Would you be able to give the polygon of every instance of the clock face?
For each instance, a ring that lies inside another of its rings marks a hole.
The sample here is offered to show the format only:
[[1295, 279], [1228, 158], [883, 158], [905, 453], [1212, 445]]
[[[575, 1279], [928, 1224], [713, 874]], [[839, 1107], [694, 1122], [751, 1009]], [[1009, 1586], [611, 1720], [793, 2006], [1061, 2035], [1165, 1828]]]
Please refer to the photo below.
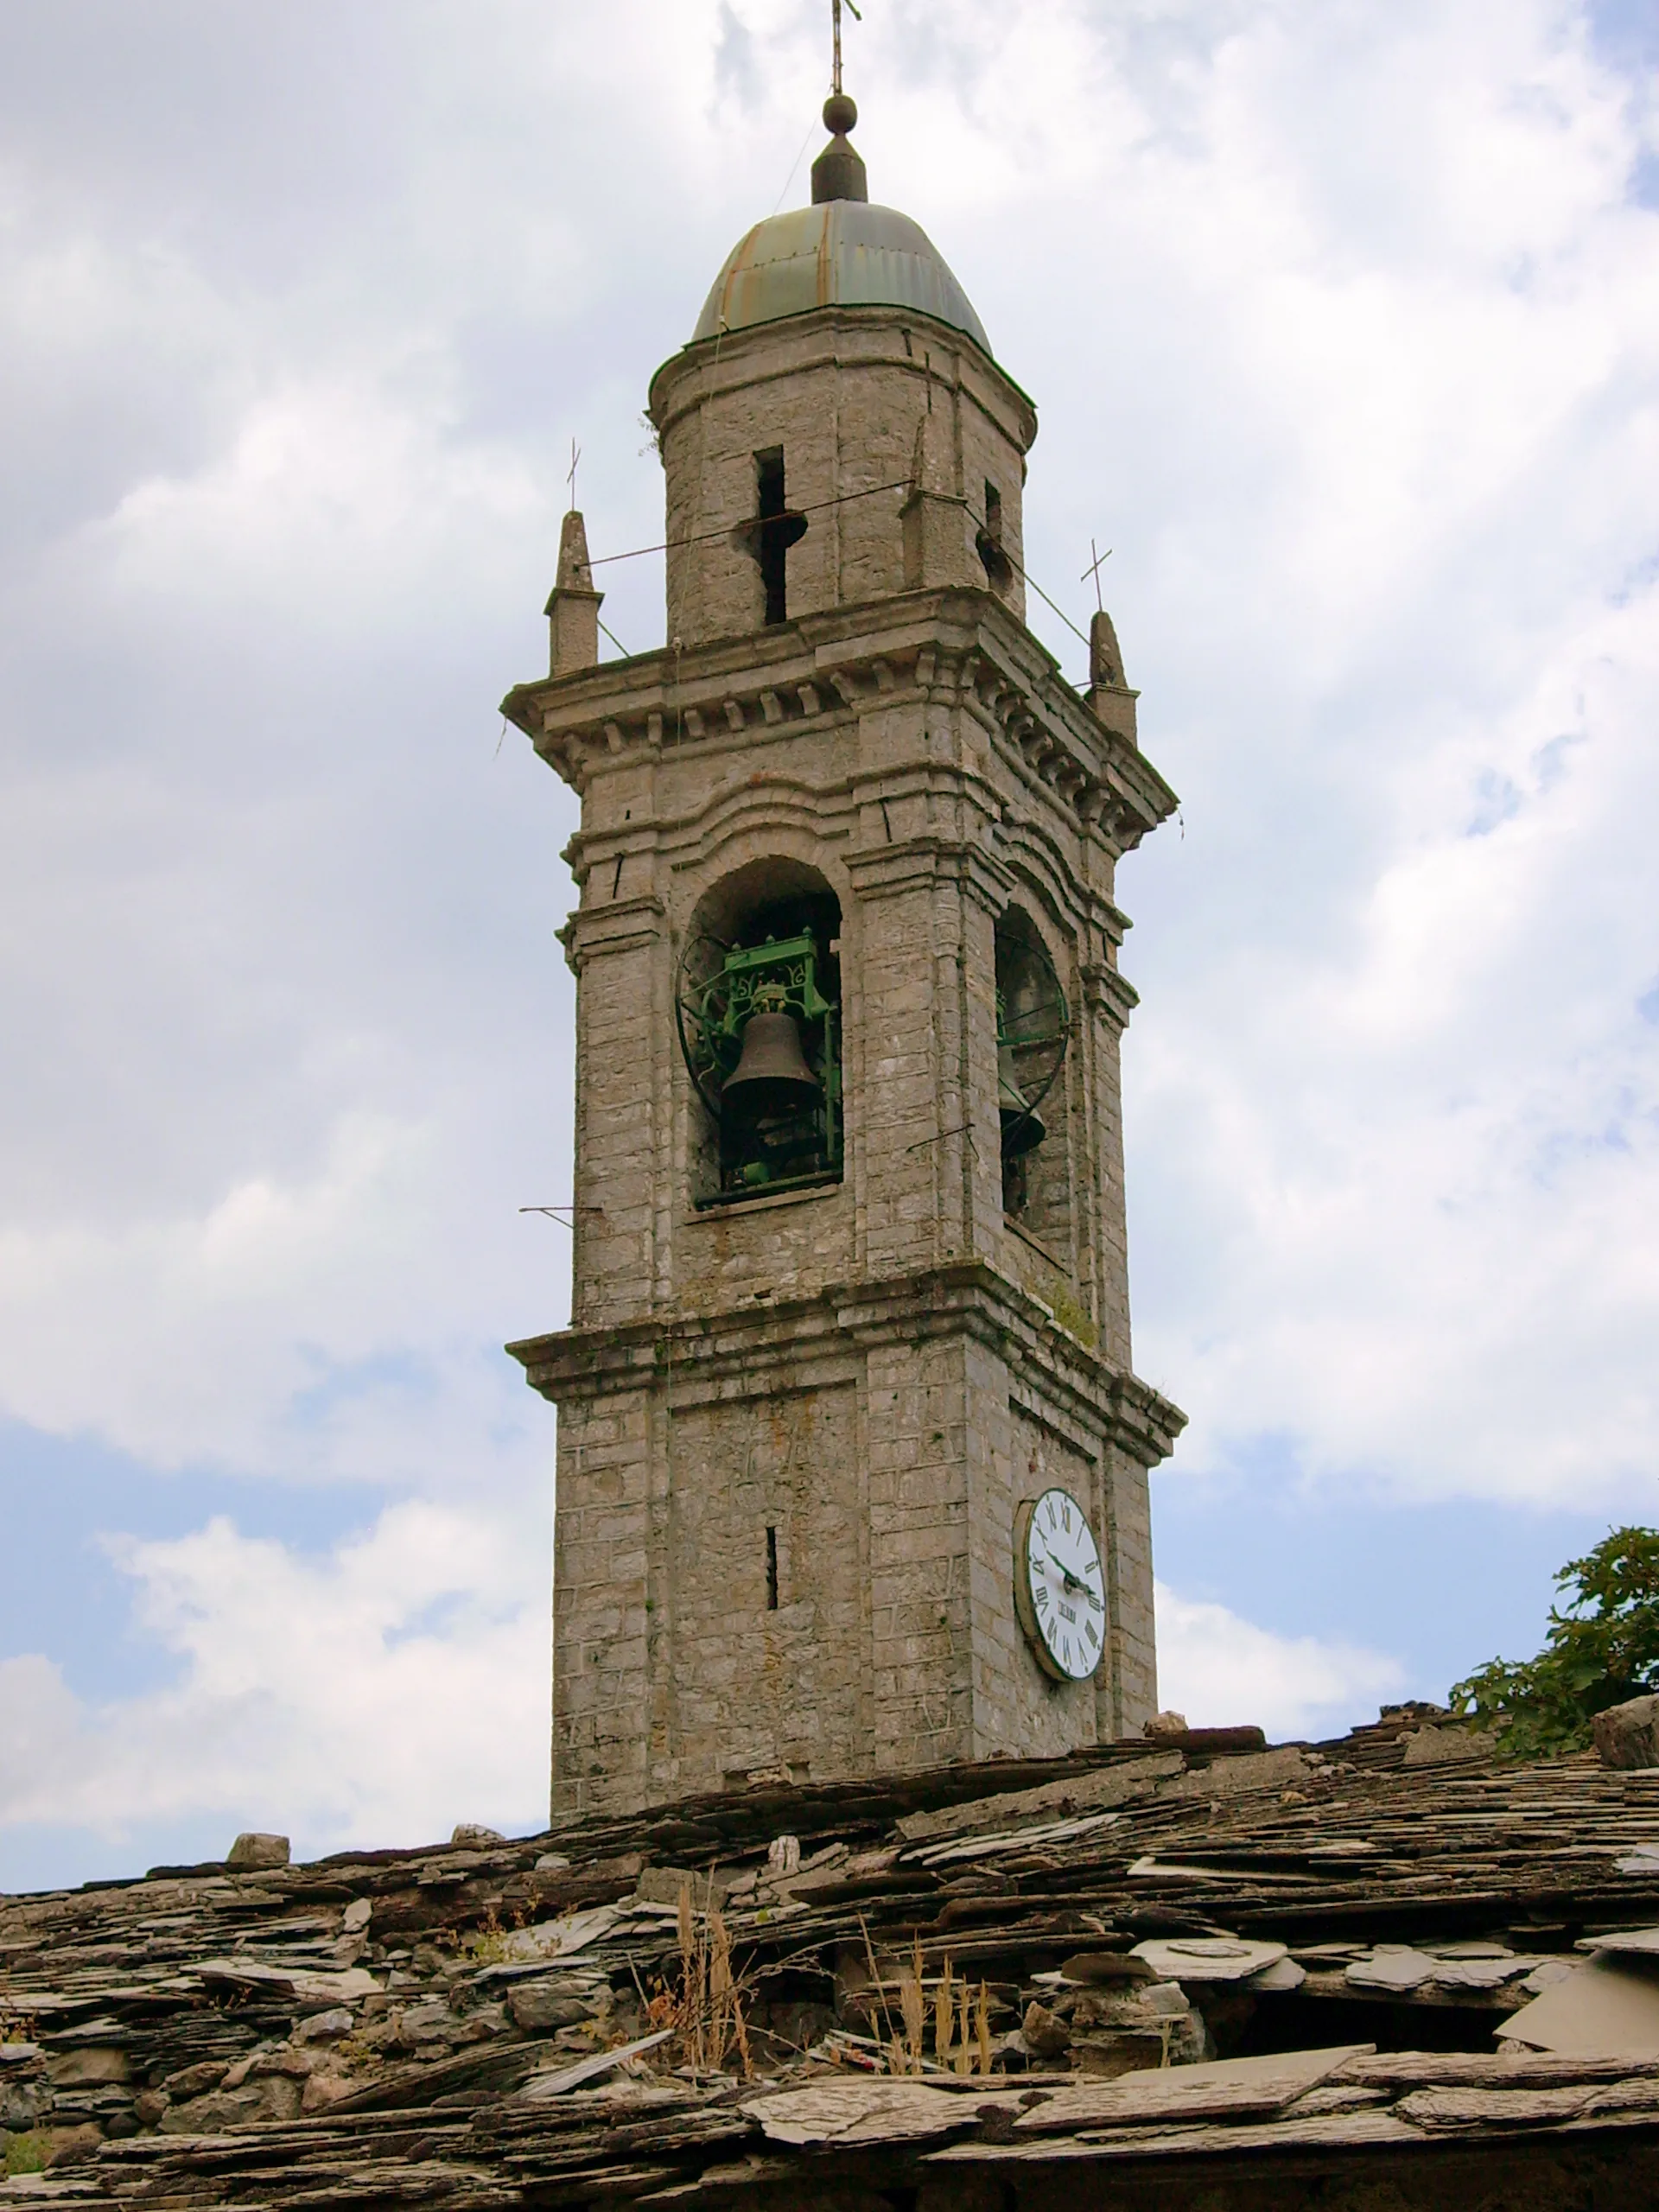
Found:
[[1094, 1674], [1103, 1654], [1106, 1616], [1103, 1567], [1085, 1510], [1070, 1492], [1058, 1487], [1048, 1489], [1020, 1512], [1015, 1577], [1017, 1610], [1038, 1660], [1048, 1673], [1062, 1681], [1084, 1681]]

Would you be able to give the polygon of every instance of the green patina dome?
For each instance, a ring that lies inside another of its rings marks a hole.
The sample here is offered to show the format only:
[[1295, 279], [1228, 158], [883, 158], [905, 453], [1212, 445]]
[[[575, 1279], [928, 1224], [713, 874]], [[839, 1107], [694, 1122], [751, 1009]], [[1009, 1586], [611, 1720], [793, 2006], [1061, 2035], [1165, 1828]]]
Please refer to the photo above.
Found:
[[728, 257], [709, 296], [693, 334], [692, 343], [830, 306], [883, 306], [907, 308], [967, 334], [989, 357], [991, 349], [980, 320], [960, 284], [919, 226], [900, 213], [857, 199], [837, 198], [772, 216], [752, 227]]

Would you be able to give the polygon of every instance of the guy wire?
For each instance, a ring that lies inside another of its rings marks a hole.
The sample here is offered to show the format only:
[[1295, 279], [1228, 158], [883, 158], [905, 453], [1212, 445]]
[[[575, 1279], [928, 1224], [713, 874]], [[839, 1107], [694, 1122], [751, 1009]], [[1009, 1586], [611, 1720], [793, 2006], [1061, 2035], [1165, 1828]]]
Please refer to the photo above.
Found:
[[[726, 526], [591, 560], [590, 569], [733, 536], [733, 528]], [[852, 501], [895, 490], [911, 490], [912, 479], [907, 478], [837, 495], [791, 511], [798, 514], [816, 513]], [[1020, 578], [1086, 646], [1091, 641], [1034, 579], [1027, 569], [1003, 548], [1004, 555]], [[979, 527], [986, 527], [985, 518], [976, 514], [965, 499], [961, 502]]]

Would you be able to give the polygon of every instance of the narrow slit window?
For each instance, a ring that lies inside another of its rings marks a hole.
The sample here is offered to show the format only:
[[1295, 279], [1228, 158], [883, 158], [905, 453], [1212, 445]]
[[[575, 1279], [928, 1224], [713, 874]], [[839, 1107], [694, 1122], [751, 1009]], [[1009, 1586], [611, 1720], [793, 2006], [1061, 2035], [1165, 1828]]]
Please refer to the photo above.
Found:
[[784, 449], [779, 447], [755, 453], [757, 507], [753, 548], [761, 575], [765, 600], [765, 622], [769, 626], [787, 620], [787, 556], [789, 549], [806, 532], [806, 518], [788, 509]]
[[976, 548], [992, 587], [1001, 589], [1012, 575], [1012, 565], [1003, 547], [1002, 504], [999, 490], [988, 479], [984, 481], [984, 523], [977, 535]]
[[766, 1606], [770, 1611], [779, 1609], [779, 1577], [777, 1530], [774, 1525], [766, 1529]]

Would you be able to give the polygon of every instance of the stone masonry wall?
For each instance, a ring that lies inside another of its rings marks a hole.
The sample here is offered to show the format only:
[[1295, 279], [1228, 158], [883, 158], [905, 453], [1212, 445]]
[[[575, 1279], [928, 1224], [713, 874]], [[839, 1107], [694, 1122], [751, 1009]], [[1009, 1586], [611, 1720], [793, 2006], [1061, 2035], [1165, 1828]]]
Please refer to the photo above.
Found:
[[965, 1346], [958, 1337], [918, 1344], [898, 1339], [871, 1349], [868, 1367], [872, 1639], [870, 1653], [875, 1718], [874, 1766], [903, 1770], [928, 1759], [953, 1760], [968, 1756], [972, 1719], [971, 1680], [965, 1660], [971, 1633], [972, 1607], [969, 1585], [969, 1502], [963, 1464], [970, 1412], [963, 1371]]
[[906, 588], [900, 489], [910, 479], [925, 416], [942, 418], [931, 441], [949, 495], [965, 503], [971, 527], [956, 542], [960, 572], [930, 580], [986, 588], [988, 580], [973, 550], [974, 531], [985, 518], [985, 483], [996, 486], [1010, 570], [998, 591], [1016, 614], [1025, 610], [1021, 517], [1024, 456], [1036, 432], [1031, 404], [962, 336], [899, 310], [863, 308], [851, 315], [831, 308], [690, 347], [658, 371], [651, 396], [667, 478], [667, 636], [685, 645], [755, 632], [765, 620], [760, 572], [741, 529], [756, 515], [756, 454], [782, 448], [788, 507], [805, 515], [806, 532], [788, 555], [790, 619], [837, 606], [871, 602]]
[[[583, 899], [570, 934], [579, 978], [579, 1179], [591, 1184], [579, 1222], [574, 1316], [581, 1321], [723, 1294], [741, 1296], [981, 1249], [1026, 1280], [1002, 1216], [995, 1096], [993, 929], [996, 911], [1013, 899], [1039, 919], [1074, 1011], [1075, 1033], [1064, 1083], [1077, 1109], [1058, 1116], [1056, 1145], [1070, 1144], [1074, 1227], [1065, 1245], [1046, 1247], [1104, 1343], [1128, 1346], [1117, 1070], [1119, 1012], [1090, 976], [1115, 979], [1114, 906], [1064, 866], [1059, 840], [1009, 834], [1009, 818], [1031, 803], [1003, 758], [986, 755], [974, 707], [938, 705], [896, 686], [893, 697], [778, 721], [766, 739], [731, 732], [664, 751], [645, 776], [629, 768], [591, 779], [578, 863]], [[810, 861], [841, 902], [849, 1207], [816, 1217], [804, 1233], [776, 1213], [752, 1230], [747, 1209], [724, 1210], [716, 1229], [692, 1205], [693, 1162], [707, 1121], [674, 1043], [672, 992], [678, 948], [698, 906], [721, 880], [759, 860], [782, 855]]]
[[[867, 1766], [868, 1528], [856, 1389], [846, 1383], [669, 1411], [667, 1555], [663, 1563], [672, 1678], [679, 1688], [665, 1758], [652, 1750], [652, 1784], [666, 1793], [782, 1769], [798, 1779], [854, 1773]], [[774, 1531], [777, 1583], [775, 1610], [769, 1604], [766, 1530]]]
[[[563, 1379], [537, 1382], [561, 1400], [554, 1802], [564, 1810], [657, 1802], [763, 1773], [812, 1780], [1001, 1754], [1050, 1754], [1135, 1730], [1150, 1712], [1154, 1688], [1145, 1464], [1166, 1446], [1122, 1427], [1081, 1348], [1056, 1360], [1060, 1338], [1009, 1285], [985, 1301], [962, 1286], [1001, 1277], [918, 1277], [849, 1308], [844, 1293], [766, 1312], [639, 1332], [637, 1352], [596, 1333], [518, 1348], [532, 1370], [547, 1353], [563, 1364]], [[1107, 1571], [1108, 1660], [1092, 1684], [1056, 1684], [1039, 1667], [1015, 1622], [1014, 1526], [1019, 1504], [1063, 1482], [1090, 1510]], [[769, 1604], [766, 1530], [774, 1531], [778, 1605]], [[604, 1370], [619, 1357], [630, 1363], [620, 1386]]]
[[594, 1400], [572, 1396], [562, 1408], [558, 1426], [554, 1574], [553, 1768], [555, 1802], [574, 1810], [601, 1803], [639, 1804], [649, 1796], [647, 1744], [673, 1705], [652, 1638], [647, 1591], [654, 1464], [653, 1409], [647, 1392], [638, 1389]]
[[1148, 1474], [1146, 1461], [1116, 1445], [1106, 1452], [1101, 1494], [1105, 1528], [1103, 1557], [1107, 1570], [1109, 1660], [1096, 1679], [1100, 1738], [1106, 1741], [1135, 1732], [1159, 1709], [1153, 1603], [1153, 1561]]

